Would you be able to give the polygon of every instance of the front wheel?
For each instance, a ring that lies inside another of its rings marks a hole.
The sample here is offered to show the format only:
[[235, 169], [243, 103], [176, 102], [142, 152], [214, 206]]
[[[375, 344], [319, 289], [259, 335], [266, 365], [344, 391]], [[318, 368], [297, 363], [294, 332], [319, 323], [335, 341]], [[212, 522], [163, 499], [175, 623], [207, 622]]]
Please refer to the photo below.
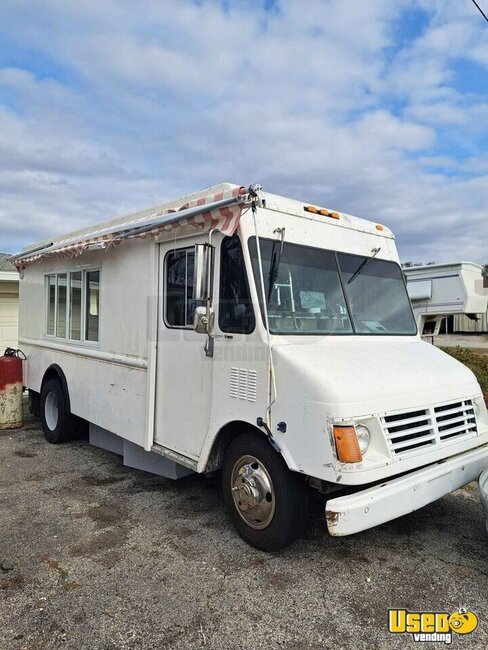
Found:
[[268, 440], [255, 433], [250, 432], [239, 436], [231, 442], [225, 453], [222, 471], [222, 483], [225, 506], [240, 536], [253, 546], [265, 551], [278, 551], [289, 545], [302, 535], [308, 519], [308, 490], [304, 477], [289, 470], [281, 456], [273, 449]]

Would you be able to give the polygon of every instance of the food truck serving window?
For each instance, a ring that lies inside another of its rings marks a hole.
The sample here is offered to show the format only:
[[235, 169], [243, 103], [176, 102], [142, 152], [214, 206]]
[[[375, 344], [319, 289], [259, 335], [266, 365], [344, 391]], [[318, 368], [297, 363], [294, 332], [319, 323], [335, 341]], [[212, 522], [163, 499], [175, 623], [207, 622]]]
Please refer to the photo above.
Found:
[[76, 271], [45, 275], [46, 293], [46, 334], [61, 339], [71, 341], [95, 343], [99, 341], [99, 307], [100, 285], [100, 270], [93, 270]]

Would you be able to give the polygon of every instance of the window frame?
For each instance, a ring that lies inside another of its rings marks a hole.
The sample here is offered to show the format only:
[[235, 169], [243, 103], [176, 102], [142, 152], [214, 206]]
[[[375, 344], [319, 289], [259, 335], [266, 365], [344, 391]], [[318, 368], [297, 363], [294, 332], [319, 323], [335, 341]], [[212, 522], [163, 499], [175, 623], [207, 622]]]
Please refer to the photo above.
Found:
[[[45, 311], [44, 328], [44, 337], [53, 341], [60, 341], [70, 345], [96, 348], [100, 348], [100, 343], [101, 321], [100, 317], [102, 309], [102, 293], [100, 289], [102, 276], [102, 272], [100, 266], [91, 266], [80, 268], [64, 268], [44, 274], [45, 294], [44, 307]], [[86, 323], [86, 303], [87, 293], [86, 289], [87, 273], [99, 271], [99, 313], [98, 336], [96, 341], [86, 339], [85, 333]], [[71, 274], [81, 273], [82, 277], [81, 282], [81, 324], [80, 339], [76, 339], [70, 338], [71, 328]], [[57, 335], [58, 297], [58, 275], [67, 275], [66, 292], [66, 336], [62, 337]], [[50, 302], [49, 301], [49, 277], [55, 277], [55, 284], [54, 333], [48, 332]]]
[[[45, 314], [44, 335], [50, 337], [56, 338], [56, 328], [57, 306], [57, 274], [55, 273], [44, 274], [45, 294], [45, 298], [44, 302], [45, 306]], [[51, 286], [50, 282], [50, 278], [54, 278], [54, 302], [53, 325], [53, 333], [49, 333], [50, 306], [51, 308], [50, 295], [50, 290]]]
[[[88, 268], [83, 269], [82, 278], [82, 289], [81, 304], [82, 310], [81, 327], [82, 327], [80, 340], [84, 343], [89, 345], [92, 344], [98, 345], [100, 340], [101, 308], [101, 273], [100, 268]], [[98, 316], [97, 339], [95, 340], [87, 339], [87, 328], [88, 324], [87, 313], [89, 307], [87, 302], [89, 297], [88, 284], [88, 274], [98, 272]]]
[[[83, 343], [83, 318], [84, 296], [84, 273], [82, 269], [79, 269], [68, 272], [68, 298], [67, 303], [68, 313], [67, 326], [68, 340], [77, 343]], [[71, 306], [72, 291], [71, 276], [77, 273], [81, 274], [81, 282], [80, 305], [80, 339], [71, 338], [72, 324], [72, 311]], [[91, 341], [86, 341], [89, 343], [94, 343]]]
[[[167, 271], [167, 261], [169, 256], [181, 252], [185, 251], [187, 255], [190, 251], [194, 256], [195, 252], [194, 244], [189, 246], [185, 246], [172, 248], [165, 253], [163, 260], [163, 289], [161, 293], [162, 295], [162, 319], [165, 326], [169, 329], [194, 331], [193, 324], [179, 325], [173, 325], [169, 323], [167, 315], [167, 301], [168, 297], [167, 278], [168, 278]], [[185, 288], [185, 294], [187, 296], [188, 286], [186, 281]], [[214, 280], [213, 273], [212, 276], [212, 289], [213, 291]], [[186, 319], [186, 307], [185, 309], [185, 321]]]
[[[406, 280], [401, 265], [394, 260], [382, 260], [396, 266], [400, 271], [403, 283], [415, 326], [415, 332], [410, 334], [401, 334], [389, 332], [376, 333], [366, 332], [357, 332], [355, 326], [349, 302], [349, 298], [344, 285], [344, 281], [339, 263], [338, 255], [355, 256], [359, 254], [343, 251], [330, 249], [293, 242], [287, 242], [291, 245], [332, 253], [334, 255], [338, 276], [348, 315], [353, 331], [348, 333], [334, 332], [297, 332], [291, 331], [274, 333], [270, 329], [269, 334], [272, 336], [306, 336], [327, 337], [331, 336], [346, 337], [356, 336], [361, 337], [369, 337], [378, 338], [382, 336], [389, 337], [408, 337], [410, 338], [418, 336], [418, 326], [408, 294]], [[259, 310], [263, 326], [266, 332], [266, 325], [264, 317], [264, 306], [262, 302], [261, 290], [256, 281], [254, 271], [253, 256], [251, 248], [252, 241], [258, 246], [257, 238], [252, 236], [247, 239], [247, 245], [251, 263], [252, 276], [257, 293]], [[266, 237], [259, 237], [259, 241], [264, 241], [273, 242], [273, 239]]]
[[[255, 331], [257, 322], [255, 306], [252, 297], [248, 270], [245, 263], [244, 248], [243, 243], [237, 235], [232, 236], [225, 236], [222, 240], [220, 246], [219, 275], [218, 298], [218, 307], [219, 311], [218, 316], [218, 324], [220, 331], [226, 334], [233, 334], [250, 335]], [[249, 303], [252, 310], [253, 321], [251, 329], [245, 330], [241, 330], [226, 328], [225, 330], [222, 326], [222, 322], [221, 318], [222, 312], [221, 308], [222, 290], [223, 264], [224, 257], [222, 253], [225, 242], [228, 239], [233, 239], [233, 237], [237, 237], [241, 250], [243, 269], [249, 299]]]

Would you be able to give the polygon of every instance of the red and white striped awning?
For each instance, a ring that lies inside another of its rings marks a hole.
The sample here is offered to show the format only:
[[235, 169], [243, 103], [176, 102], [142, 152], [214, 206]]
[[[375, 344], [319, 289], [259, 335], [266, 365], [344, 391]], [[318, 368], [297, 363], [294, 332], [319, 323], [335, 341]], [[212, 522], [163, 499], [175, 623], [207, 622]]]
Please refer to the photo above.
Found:
[[250, 206], [251, 200], [248, 188], [235, 186], [229, 189], [198, 197], [182, 205], [177, 209], [165, 209], [115, 225], [54, 242], [34, 251], [29, 251], [13, 257], [12, 261], [19, 271], [48, 257], [71, 258], [79, 256], [87, 249], [97, 244], [106, 249], [113, 245], [119, 244], [123, 239], [142, 238], [159, 235], [164, 232], [170, 232], [187, 227], [204, 232], [215, 229], [227, 235], [233, 235], [236, 231], [243, 212]]

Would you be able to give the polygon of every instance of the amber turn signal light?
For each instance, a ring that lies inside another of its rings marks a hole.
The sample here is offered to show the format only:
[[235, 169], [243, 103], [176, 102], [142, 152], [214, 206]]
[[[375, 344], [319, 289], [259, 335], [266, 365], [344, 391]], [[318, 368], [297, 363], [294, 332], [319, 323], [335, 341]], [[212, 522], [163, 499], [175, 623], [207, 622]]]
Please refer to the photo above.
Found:
[[355, 429], [353, 426], [334, 426], [333, 428], [334, 436], [336, 444], [337, 454], [339, 461], [345, 463], [357, 463], [362, 461], [362, 457]]

